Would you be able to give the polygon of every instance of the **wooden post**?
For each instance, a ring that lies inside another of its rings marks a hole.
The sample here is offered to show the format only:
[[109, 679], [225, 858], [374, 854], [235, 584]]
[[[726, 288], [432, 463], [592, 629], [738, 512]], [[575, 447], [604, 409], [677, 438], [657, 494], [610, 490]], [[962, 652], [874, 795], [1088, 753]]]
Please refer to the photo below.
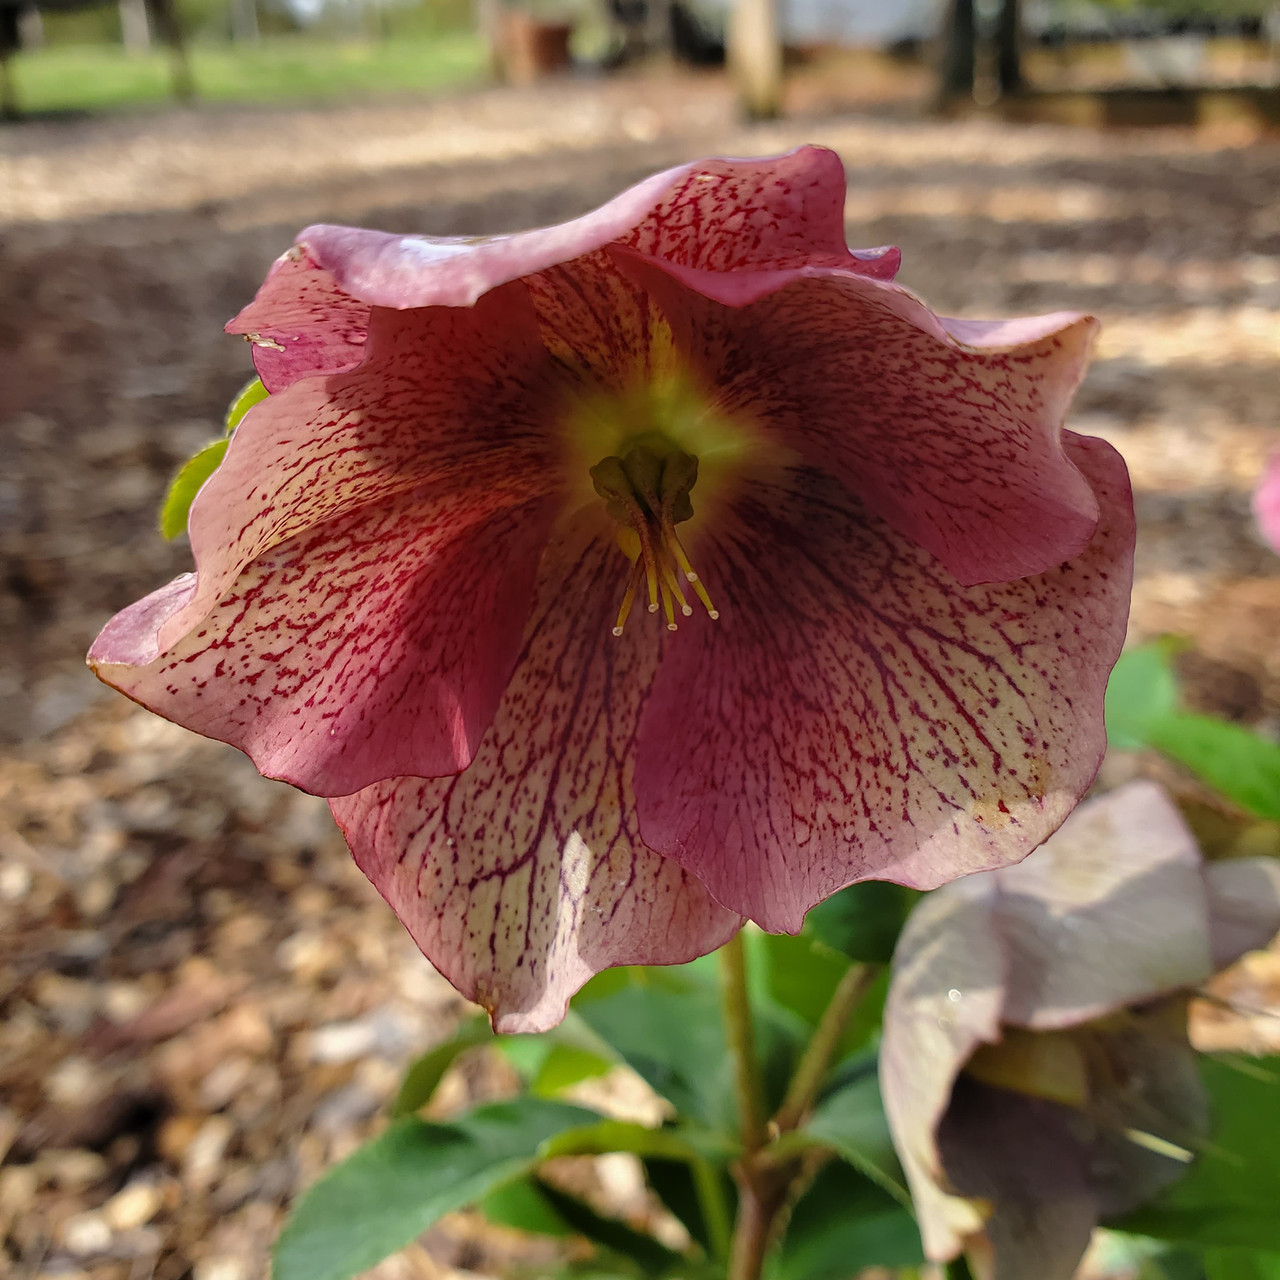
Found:
[[1001, 96], [1018, 93], [1022, 89], [1021, 46], [1021, 23], [1020, 0], [1001, 0], [996, 29], [996, 49], [995, 54], [997, 87]]
[[941, 33], [938, 63], [939, 75], [937, 98], [940, 106], [959, 99], [972, 100], [975, 84], [976, 38], [976, 18], [974, 0], [950, 0], [946, 19]]
[[752, 120], [774, 119], [782, 113], [782, 49], [778, 21], [777, 0], [733, 0], [727, 28], [727, 58], [744, 114]]
[[122, 43], [125, 50], [130, 53], [138, 54], [148, 52], [151, 44], [151, 32], [147, 9], [146, 0], [119, 0]]
[[260, 35], [258, 13], [256, 0], [231, 0], [230, 7], [231, 33], [234, 42], [253, 42], [258, 40]]

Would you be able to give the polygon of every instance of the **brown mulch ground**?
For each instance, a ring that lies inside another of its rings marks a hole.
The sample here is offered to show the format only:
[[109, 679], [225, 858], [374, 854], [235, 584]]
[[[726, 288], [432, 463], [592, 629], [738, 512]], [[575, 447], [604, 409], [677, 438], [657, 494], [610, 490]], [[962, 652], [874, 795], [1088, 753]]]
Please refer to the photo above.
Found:
[[[461, 100], [300, 110], [204, 111], [105, 121], [30, 124], [0, 133], [0, 549], [0, 740], [0, 1099], [0, 1235], [17, 1275], [127, 1280], [256, 1280], [289, 1198], [369, 1132], [406, 1059], [445, 1032], [463, 1009], [351, 865], [322, 803], [260, 779], [237, 753], [195, 738], [104, 693], [83, 670], [82, 652], [108, 614], [188, 566], [187, 550], [153, 534], [154, 510], [172, 468], [217, 431], [223, 407], [250, 371], [245, 346], [219, 332], [302, 224], [333, 219], [439, 233], [488, 233], [573, 216], [649, 170], [701, 153], [765, 153], [808, 139], [837, 147], [850, 167], [849, 232], [853, 244], [900, 243], [906, 281], [943, 311], [980, 315], [1087, 307], [1107, 326], [1072, 424], [1113, 440], [1133, 468], [1141, 524], [1134, 634], [1186, 630], [1199, 648], [1188, 669], [1199, 705], [1276, 730], [1280, 725], [1280, 567], [1251, 529], [1248, 490], [1280, 433], [1280, 143], [1235, 134], [1162, 131], [1123, 135], [816, 115], [779, 125], [741, 130], [717, 79], [689, 78], [480, 93]], [[422, 1276], [502, 1266], [502, 1242], [458, 1218], [390, 1270]], [[1235, 990], [1264, 1003], [1280, 981], [1275, 956], [1254, 957]], [[505, 1087], [492, 1063], [456, 1084], [459, 1098]]]

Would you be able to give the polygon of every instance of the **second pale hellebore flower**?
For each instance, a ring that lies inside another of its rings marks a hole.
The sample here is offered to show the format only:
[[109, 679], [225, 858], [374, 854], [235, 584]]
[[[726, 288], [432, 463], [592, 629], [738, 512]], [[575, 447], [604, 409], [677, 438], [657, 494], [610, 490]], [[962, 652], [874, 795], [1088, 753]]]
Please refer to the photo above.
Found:
[[1186, 1030], [1187, 995], [1248, 950], [1266, 945], [1280, 928], [1280, 862], [1265, 857], [1203, 864], [1194, 838], [1173, 803], [1156, 784], [1141, 780], [1083, 804], [1042, 848], [1018, 865], [957, 881], [922, 900], [908, 921], [894, 956], [879, 1063], [886, 1114], [911, 1187], [927, 1256], [942, 1262], [970, 1249], [989, 1280], [1071, 1280], [1098, 1221], [1132, 1211], [1180, 1175], [1205, 1139], [1211, 1119]]
[[587, 976], [612, 964], [680, 962], [717, 947], [749, 916], [769, 930], [797, 930], [811, 905], [859, 878], [885, 878], [923, 887], [1020, 859], [1059, 824], [1092, 780], [1103, 749], [1102, 691], [1124, 634], [1132, 562], [1132, 507], [1124, 465], [1108, 444], [1061, 430], [1096, 324], [1074, 313], [998, 322], [942, 319], [895, 283], [896, 250], [849, 251], [843, 236], [844, 171], [834, 153], [806, 147], [780, 158], [702, 161], [653, 176], [575, 222], [503, 237], [440, 240], [329, 226], [307, 228], [229, 329], [248, 336], [270, 397], [250, 410], [189, 512], [196, 569], [111, 619], [89, 655], [101, 678], [171, 719], [246, 750], [263, 773], [327, 797], [358, 861], [438, 967], [510, 1032], [549, 1026]]

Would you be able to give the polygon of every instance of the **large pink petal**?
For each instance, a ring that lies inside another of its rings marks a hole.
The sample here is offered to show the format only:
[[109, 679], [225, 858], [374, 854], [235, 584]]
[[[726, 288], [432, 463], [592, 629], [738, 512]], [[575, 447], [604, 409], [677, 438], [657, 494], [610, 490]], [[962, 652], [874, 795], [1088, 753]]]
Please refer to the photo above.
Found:
[[1280, 555], [1280, 452], [1272, 457], [1253, 497], [1253, 510], [1260, 529], [1268, 544], [1276, 553]]
[[612, 250], [620, 265], [663, 307], [681, 347], [721, 408], [780, 437], [812, 464], [830, 471], [893, 527], [936, 556], [965, 584], [1007, 580], [1039, 573], [1081, 553], [1093, 535], [1099, 512], [1091, 487], [1064, 452], [1061, 429], [1068, 404], [1081, 379], [1097, 323], [1075, 312], [1003, 322], [943, 321], [905, 289], [844, 270], [809, 267], [728, 274], [691, 270], [622, 250]]
[[1197, 842], [1173, 802], [1155, 782], [1137, 781], [1082, 804], [1055, 834], [1025, 862], [998, 870], [1000, 931], [1014, 958], [1002, 1021], [1043, 1030], [1074, 1026], [1126, 1006], [1203, 983], [1211, 974], [1207, 899]]
[[363, 362], [348, 373], [300, 379], [249, 410], [232, 439], [224, 460], [196, 497], [187, 525], [199, 576], [197, 588], [183, 605], [129, 652], [114, 644], [109, 661], [148, 665], [201, 621], [249, 563], [273, 547], [318, 525], [428, 483], [437, 497], [464, 496], [471, 519], [543, 496], [554, 488], [556, 442], [549, 425], [555, 399], [551, 368], [525, 288], [514, 285], [493, 292], [473, 309], [434, 308], [410, 313], [375, 311]]
[[565, 224], [507, 235], [477, 238], [408, 236], [329, 225], [315, 225], [301, 232], [297, 242], [351, 295], [370, 305], [403, 308], [470, 305], [495, 286], [566, 263], [618, 241], [689, 266], [720, 271], [783, 266], [806, 261], [816, 265], [835, 265], [883, 279], [891, 278], [899, 263], [896, 249], [848, 251], [843, 237], [844, 172], [837, 156], [821, 148], [803, 147], [779, 157], [699, 161], [651, 176], [597, 209]]
[[177, 598], [190, 583], [179, 581], [114, 618], [90, 651], [90, 661], [100, 678], [166, 718], [245, 751], [263, 774], [323, 795], [344, 795], [386, 778], [409, 774], [439, 776], [465, 769], [490, 721], [514, 664], [553, 507], [545, 499], [476, 519], [465, 498], [444, 501], [418, 490], [332, 520], [278, 545], [250, 564], [207, 616], [162, 656], [145, 666], [111, 665], [120, 629], [132, 629], [135, 615]]
[[1124, 464], [1109, 444], [1070, 436], [1069, 451], [1097, 491], [1104, 518], [1084, 555], [1036, 578], [964, 588], [924, 552], [871, 515], [843, 487], [821, 473], [803, 469], [749, 486], [693, 555], [721, 615], [717, 623], [695, 615], [669, 648], [643, 723], [637, 758], [636, 791], [645, 841], [702, 878], [717, 900], [772, 930], [797, 931], [808, 908], [848, 883], [873, 877], [928, 888], [963, 874], [1017, 861], [1053, 832], [1091, 784], [1104, 748], [1102, 693], [1125, 632], [1134, 539], [1132, 504]]
[[303, 248], [293, 247], [274, 263], [253, 301], [224, 327], [227, 333], [245, 335], [254, 343], [253, 358], [258, 373], [268, 391], [275, 392], [304, 376], [345, 372], [363, 360], [371, 308], [338, 287], [332, 275], [319, 266]]
[[660, 642], [650, 629], [638, 625], [617, 641], [610, 634], [626, 565], [595, 512], [583, 512], [548, 551], [521, 658], [491, 727], [469, 769], [449, 780], [394, 779], [330, 803], [359, 864], [385, 896], [425, 953], [460, 990], [490, 1010], [500, 1031], [537, 1031], [560, 1020], [570, 996], [591, 974], [615, 964], [677, 963], [722, 945], [741, 923], [738, 917], [718, 907], [697, 880], [644, 846], [639, 836], [631, 780], [635, 731], [660, 655]]

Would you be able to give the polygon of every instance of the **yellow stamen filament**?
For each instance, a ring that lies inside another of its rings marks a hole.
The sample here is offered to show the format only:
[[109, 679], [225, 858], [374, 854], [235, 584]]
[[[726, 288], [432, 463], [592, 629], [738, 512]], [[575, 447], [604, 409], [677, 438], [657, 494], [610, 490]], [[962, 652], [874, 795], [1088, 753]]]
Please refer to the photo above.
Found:
[[689, 494], [697, 478], [697, 460], [673, 448], [662, 453], [647, 443], [632, 448], [624, 458], [608, 457], [590, 471], [597, 491], [606, 501], [606, 510], [619, 523], [618, 544], [633, 565], [613, 632], [620, 637], [643, 580], [646, 588], [648, 613], [657, 613], [661, 605], [669, 631], [677, 631], [676, 610], [688, 618], [694, 611], [684, 593], [678, 575], [682, 573], [712, 620], [720, 617], [676, 533], [675, 524], [693, 515]]

